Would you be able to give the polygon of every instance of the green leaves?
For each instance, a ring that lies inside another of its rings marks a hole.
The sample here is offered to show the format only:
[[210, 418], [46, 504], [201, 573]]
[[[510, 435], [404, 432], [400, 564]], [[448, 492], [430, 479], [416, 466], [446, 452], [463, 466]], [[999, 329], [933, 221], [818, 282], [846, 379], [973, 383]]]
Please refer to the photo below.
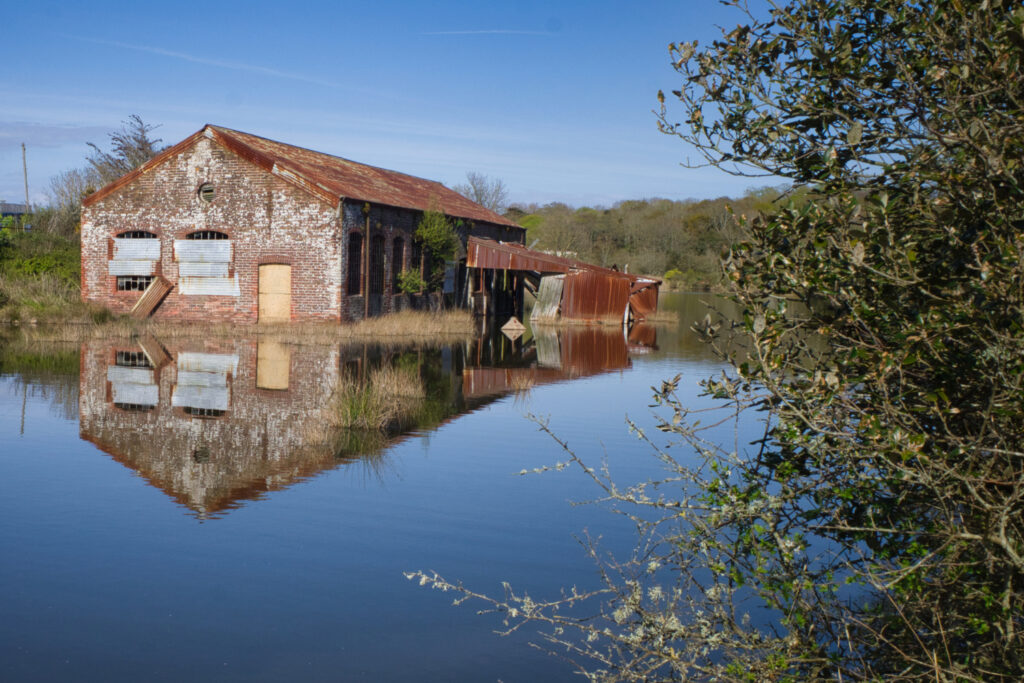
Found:
[[[875, 594], [875, 607], [852, 610], [828, 599], [804, 608], [789, 568], [764, 564], [765, 538], [753, 516], [733, 511], [736, 537], [744, 542], [736, 561], [750, 567], [749, 582], [838, 640], [800, 641], [794, 647], [809, 659], [847, 638], [846, 646], [827, 652], [835, 667], [826, 677], [1018, 680], [1024, 677], [1024, 453], [1024, 236], [1024, 114], [1024, 82], [1020, 78], [1024, 13], [1017, 2], [993, 1], [987, 10], [954, 0], [915, 4], [889, 0], [797, 0], [777, 7], [673, 65], [684, 77], [677, 104], [690, 121], [714, 121], [687, 131], [668, 129], [699, 149], [706, 163], [736, 173], [767, 173], [788, 179], [808, 192], [804, 206], [775, 205], [745, 224], [752, 239], [732, 247], [727, 267], [737, 303], [746, 311], [744, 352], [732, 359], [738, 380], [759, 382], [772, 427], [754, 462], [742, 467], [745, 479], [779, 495], [779, 517], [793, 520], [834, 552], [837, 573]], [[712, 394], [739, 405], [743, 384], [721, 380], [706, 385]], [[777, 301], [791, 304], [785, 315], [772, 312]]]

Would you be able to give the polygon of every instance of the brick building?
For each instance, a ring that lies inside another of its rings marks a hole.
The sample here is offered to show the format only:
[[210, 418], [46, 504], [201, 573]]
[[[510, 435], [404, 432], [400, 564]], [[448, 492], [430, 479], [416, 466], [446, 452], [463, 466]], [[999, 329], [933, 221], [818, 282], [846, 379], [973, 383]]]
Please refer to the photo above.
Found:
[[[399, 293], [396, 280], [401, 270], [421, 268], [425, 262], [412, 236], [424, 210], [439, 209], [455, 221], [464, 246], [469, 237], [522, 244], [526, 234], [522, 227], [432, 181], [366, 165], [217, 126], [209, 125], [82, 201], [82, 298], [121, 313], [152, 307], [152, 315], [157, 319], [243, 323], [322, 320], [343, 322], [415, 305], [419, 297]], [[471, 302], [473, 285], [464, 264], [452, 271], [448, 284], [455, 302]]]

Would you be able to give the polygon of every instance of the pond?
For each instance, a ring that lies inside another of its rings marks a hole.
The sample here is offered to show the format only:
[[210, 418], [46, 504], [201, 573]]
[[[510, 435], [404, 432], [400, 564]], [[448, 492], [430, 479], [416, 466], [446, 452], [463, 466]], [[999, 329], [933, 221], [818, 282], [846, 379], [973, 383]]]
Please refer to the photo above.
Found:
[[[680, 397], [699, 405], [697, 381], [720, 369], [715, 357], [688, 328], [705, 314], [708, 296], [668, 294], [660, 306], [679, 312], [679, 323], [622, 329], [583, 327], [535, 330], [514, 341], [500, 334], [445, 348], [318, 345], [239, 339], [96, 342], [48, 354], [0, 347], [0, 575], [5, 595], [0, 627], [0, 679], [7, 681], [383, 681], [563, 681], [573, 673], [568, 662], [529, 646], [529, 631], [499, 638], [500, 619], [402, 578], [407, 570], [432, 570], [480, 591], [500, 595], [503, 580], [538, 597], [555, 597], [561, 587], [596, 585], [597, 576], [579, 541], [587, 533], [611, 552], [627, 552], [633, 539], [631, 527], [599, 505], [572, 505], [599, 494], [578, 470], [519, 475], [565, 458], [558, 445], [527, 416], [539, 418], [590, 463], [605, 461], [616, 480], [631, 481], [656, 475], [659, 467], [646, 446], [626, 430], [626, 417], [652, 427], [651, 387], [681, 373]], [[331, 422], [338, 410], [367, 411], [375, 387], [396, 378], [413, 386], [383, 419], [384, 430], [356, 430]]]

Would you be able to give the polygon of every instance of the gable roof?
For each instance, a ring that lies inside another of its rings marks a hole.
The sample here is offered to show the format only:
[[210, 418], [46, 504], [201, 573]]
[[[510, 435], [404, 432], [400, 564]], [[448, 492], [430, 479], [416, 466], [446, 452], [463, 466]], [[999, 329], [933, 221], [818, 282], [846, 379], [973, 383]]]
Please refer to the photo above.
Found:
[[206, 137], [271, 173], [280, 177], [331, 203], [335, 203], [341, 199], [361, 201], [416, 210], [438, 208], [449, 216], [519, 228], [518, 224], [462, 196], [438, 182], [368, 165], [219, 126], [207, 124], [203, 129], [159, 154], [142, 166], [119, 178], [83, 200], [83, 205], [87, 206], [110, 194], [189, 146], [201, 137]]

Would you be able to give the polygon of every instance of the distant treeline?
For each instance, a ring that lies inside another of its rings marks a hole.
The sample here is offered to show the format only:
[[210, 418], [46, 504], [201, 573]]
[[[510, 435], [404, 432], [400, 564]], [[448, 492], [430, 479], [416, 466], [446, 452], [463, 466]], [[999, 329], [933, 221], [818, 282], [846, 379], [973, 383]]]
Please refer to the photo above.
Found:
[[783, 195], [783, 189], [768, 187], [749, 190], [743, 197], [676, 201], [664, 199], [631, 200], [620, 202], [609, 208], [573, 208], [561, 203], [538, 205], [511, 205], [505, 215], [527, 228], [527, 245], [596, 264], [664, 278], [669, 287], [685, 289], [715, 289], [721, 283], [720, 258], [723, 250], [745, 236], [736, 219], [740, 215], [752, 215], [768, 207]]

